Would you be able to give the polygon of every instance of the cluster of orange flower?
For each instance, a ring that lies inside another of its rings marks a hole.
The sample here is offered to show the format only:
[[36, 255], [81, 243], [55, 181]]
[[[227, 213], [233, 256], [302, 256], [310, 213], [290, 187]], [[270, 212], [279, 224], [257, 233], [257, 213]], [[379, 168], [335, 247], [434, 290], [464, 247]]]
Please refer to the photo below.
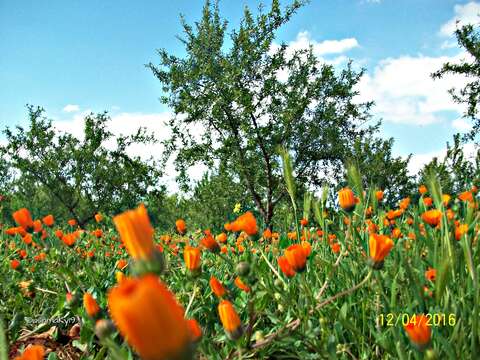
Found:
[[[123, 337], [143, 359], [172, 358], [191, 353], [202, 335], [202, 330], [196, 320], [187, 318], [183, 308], [160, 278], [163, 267], [163, 252], [165, 248], [174, 256], [182, 252], [186, 271], [192, 280], [201, 273], [202, 261], [202, 251], [208, 251], [231, 262], [225, 255], [230, 251], [241, 253], [249, 248], [253, 254], [258, 250], [251, 245], [254, 239], [265, 242], [264, 251], [271, 250], [277, 256], [280, 234], [267, 228], [259, 239], [256, 219], [251, 212], [246, 212], [233, 221], [224, 225], [225, 231], [215, 236], [208, 230], [196, 233], [196, 237], [187, 234], [187, 225], [183, 219], [178, 219], [175, 224], [178, 235], [164, 235], [160, 237], [161, 244], [154, 243], [154, 230], [150, 222], [146, 208], [142, 204], [136, 209], [128, 211], [114, 217], [113, 221], [120, 236], [117, 253], [122, 256], [126, 249], [133, 262], [121, 258], [116, 263], [117, 285], [110, 290], [107, 297], [108, 313], [100, 307], [92, 294], [84, 293], [83, 300], [85, 311], [94, 322], [98, 337], [106, 336], [114, 324]], [[428, 231], [437, 231], [446, 225], [452, 227], [456, 240], [461, 240], [469, 230], [469, 226], [458, 219], [455, 211], [451, 208], [452, 196], [446, 194], [442, 195], [440, 208], [433, 208], [434, 200], [427, 195], [428, 189], [423, 184], [420, 189], [419, 217], [409, 210], [411, 201], [409, 197], [402, 199], [396, 208], [387, 210], [377, 217], [378, 223], [374, 222], [372, 206], [364, 206], [364, 221], [355, 230], [368, 232], [368, 247], [361, 251], [373, 270], [382, 270], [386, 258], [394, 247], [397, 240], [405, 237], [404, 245], [408, 250], [408, 243], [417, 239], [412, 227], [417, 227], [422, 236]], [[347, 255], [355, 245], [347, 241], [340, 243], [335, 234], [327, 229], [308, 228], [309, 221], [305, 218], [300, 220], [301, 232], [293, 231], [286, 235], [292, 242], [277, 259], [278, 267], [283, 275], [289, 278], [306, 271], [314, 240], [326, 239], [333, 253], [340, 253], [345, 244], [343, 255]], [[47, 215], [41, 220], [33, 220], [29, 211], [25, 208], [12, 213], [17, 226], [4, 231], [13, 236], [18, 234], [26, 244], [38, 249], [34, 261], [44, 261], [47, 256], [38, 242], [43, 241], [51, 232], [67, 246], [73, 248], [86, 231], [79, 228], [74, 218], [67, 222], [73, 228], [67, 233], [51, 229], [55, 223], [54, 215]], [[219, 279], [211, 274], [209, 284], [212, 292], [218, 299], [218, 316], [229, 338], [238, 339], [243, 333], [242, 322], [229, 297], [229, 292]], [[358, 223], [358, 211], [354, 212], [361, 201], [349, 187], [338, 191], [338, 202], [343, 213], [340, 225], [348, 235]], [[415, 345], [423, 349], [430, 343], [431, 332], [424, 315], [418, 314], [415, 322], [405, 326], [406, 333]], [[458, 201], [465, 202], [472, 208], [477, 209], [475, 198], [477, 188], [473, 188], [458, 195]], [[426, 296], [433, 296], [427, 285], [436, 280], [436, 269], [429, 267], [425, 270], [425, 284], [424, 289]], [[248, 279], [241, 275], [235, 277], [234, 286], [248, 294], [252, 290]], [[10, 260], [11, 269], [21, 269], [21, 261], [28, 257], [27, 249], [19, 249], [17, 258]], [[103, 229], [96, 229], [90, 232], [91, 240], [87, 242], [87, 246], [104, 237]], [[94, 256], [94, 251], [77, 246], [74, 250], [88, 259]], [[383, 200], [384, 192], [380, 190], [374, 192], [375, 207]], [[123, 272], [130, 264], [133, 276], [126, 276]], [[28, 353], [41, 354], [41, 349], [30, 348]], [[228, 239], [235, 238], [235, 247], [229, 247]], [[98, 213], [95, 217], [97, 222], [102, 222], [102, 216]], [[115, 245], [110, 243], [110, 250], [115, 252]], [[110, 251], [105, 251], [105, 257], [111, 256]], [[235, 237], [227, 233], [238, 233]]]

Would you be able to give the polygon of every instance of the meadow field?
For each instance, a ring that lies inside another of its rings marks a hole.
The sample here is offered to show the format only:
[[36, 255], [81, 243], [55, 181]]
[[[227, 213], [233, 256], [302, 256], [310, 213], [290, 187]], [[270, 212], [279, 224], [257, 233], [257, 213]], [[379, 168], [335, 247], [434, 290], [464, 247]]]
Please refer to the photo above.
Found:
[[[1, 350], [13, 356], [31, 344], [48, 353], [48, 359], [106, 359], [129, 359], [136, 352], [144, 359], [233, 358], [359, 358], [363, 359], [386, 358], [474, 358], [479, 351], [478, 282], [479, 269], [477, 188], [473, 186], [458, 194], [443, 194], [434, 176], [430, 184], [420, 186], [419, 193], [403, 199], [393, 208], [383, 206], [383, 190], [370, 188], [356, 195], [348, 186], [338, 193], [339, 211], [325, 207], [328, 189], [324, 189], [323, 199], [305, 199], [303, 216], [290, 231], [272, 231], [261, 224], [251, 212], [242, 213], [240, 204], [231, 213], [232, 222], [226, 221], [223, 232], [213, 233], [208, 229], [192, 229], [181, 218], [171, 225], [171, 231], [162, 234], [152, 227], [144, 204], [113, 217], [97, 213], [95, 223], [81, 229], [73, 218], [68, 223], [57, 223], [53, 214], [47, 214], [41, 219], [32, 219], [28, 209], [20, 209], [12, 214], [17, 226], [2, 229], [2, 304], [4, 315]], [[38, 359], [24, 354], [22, 359]]]
[[362, 359], [480, 359], [480, 193], [480, 4], [474, 0], [414, 1], [353, 0], [343, 1], [269, 0], [267, 5], [251, 1], [126, 1], [38, 2], [0, 0], [0, 272], [0, 360], [71, 360]]

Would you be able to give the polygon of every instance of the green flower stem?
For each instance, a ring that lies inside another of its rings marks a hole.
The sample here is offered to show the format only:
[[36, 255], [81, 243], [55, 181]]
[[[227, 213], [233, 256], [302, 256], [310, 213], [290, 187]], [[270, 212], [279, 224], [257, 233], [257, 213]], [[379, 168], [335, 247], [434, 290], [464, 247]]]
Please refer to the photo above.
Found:
[[260, 252], [261, 256], [265, 261], [270, 268], [277, 277], [285, 285], [283, 286], [287, 286], [286, 282], [284, 280], [278, 272], [273, 266], [265, 255], [262, 249], [260, 249]]
[[108, 347], [110, 354], [114, 360], [127, 360], [127, 357], [125, 353], [118, 345], [110, 336], [108, 336], [103, 339], [102, 340], [102, 344], [107, 347]]

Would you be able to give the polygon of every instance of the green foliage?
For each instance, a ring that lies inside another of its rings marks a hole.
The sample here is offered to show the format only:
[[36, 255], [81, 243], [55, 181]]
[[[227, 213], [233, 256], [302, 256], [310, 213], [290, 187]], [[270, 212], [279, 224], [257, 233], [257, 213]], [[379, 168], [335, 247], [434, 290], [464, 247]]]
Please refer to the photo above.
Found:
[[358, 167], [358, 169], [362, 175], [363, 187], [376, 187], [384, 191], [384, 202], [392, 206], [400, 199], [405, 197], [412, 192], [414, 185], [413, 179], [408, 173], [408, 162], [410, 161], [411, 155], [404, 159], [392, 156], [393, 139], [370, 138], [370, 139], [356, 141], [352, 149], [352, 153], [349, 160]]
[[441, 161], [436, 157], [422, 168], [419, 174], [419, 184], [427, 184], [429, 175], [432, 172], [436, 174], [443, 192], [449, 194], [461, 192], [480, 181], [480, 150], [477, 151], [474, 159], [468, 159], [464, 153], [459, 134], [455, 134], [453, 140], [453, 145], [447, 142], [447, 153]]
[[282, 10], [278, 0], [273, 0], [269, 11], [265, 13], [261, 7], [256, 16], [246, 7], [239, 28], [230, 31], [227, 47], [227, 22], [220, 17], [217, 3], [213, 6], [207, 1], [200, 21], [191, 26], [182, 19], [185, 37], [181, 39], [187, 54], [183, 58], [169, 54], [164, 48], [158, 51], [161, 63], [157, 66], [151, 63], [147, 65], [162, 84], [165, 95], [161, 100], [171, 107], [175, 115], [169, 122], [172, 136], [166, 143], [165, 158], [173, 156], [183, 184], [188, 184], [187, 168], [197, 163], [203, 163], [211, 167], [216, 163], [226, 168], [247, 190], [252, 200], [267, 224], [271, 223], [275, 208], [285, 194], [277, 148], [282, 145], [292, 156], [292, 167], [299, 183], [320, 186], [325, 180], [324, 172], [329, 170], [333, 178], [340, 178], [343, 161], [357, 138], [367, 136], [375, 131], [376, 127], [359, 127], [368, 120], [371, 103], [357, 104], [353, 100], [357, 92], [353, 89], [364, 73], [352, 71], [351, 63], [338, 73], [331, 65], [320, 63], [311, 48], [288, 54], [286, 45], [274, 46], [275, 33], [304, 5], [304, 1], [296, 1]]
[[[3, 164], [7, 165], [13, 175], [8, 187], [12, 198], [10, 202], [10, 208], [27, 206], [37, 218], [47, 212], [55, 213], [59, 217], [75, 218], [80, 225], [92, 220], [96, 212], [113, 213], [133, 207], [151, 193], [164, 191], [158, 183], [160, 174], [153, 159], [144, 161], [140, 157], [128, 155], [127, 149], [133, 145], [153, 143], [155, 139], [140, 128], [134, 135], [114, 137], [107, 129], [109, 118], [106, 113], [88, 115], [85, 119], [83, 138], [79, 139], [68, 133], [59, 134], [48, 119], [43, 116], [43, 109], [28, 106], [29, 126], [26, 130], [18, 125], [14, 130], [7, 128], [4, 132], [7, 143], [0, 148]], [[113, 140], [114, 146], [109, 148]]]
[[480, 98], [480, 38], [478, 25], [468, 24], [456, 29], [455, 33], [459, 46], [463, 48], [470, 57], [463, 60], [459, 63], [455, 64], [448, 62], [443, 65], [441, 69], [432, 74], [432, 78], [441, 78], [445, 75], [452, 74], [460, 75], [466, 77], [468, 81], [464, 88], [460, 90], [453, 88], [449, 91], [455, 102], [466, 105], [466, 110], [463, 117], [470, 118], [473, 126], [471, 131], [463, 136], [463, 140], [474, 140], [480, 129], [480, 119], [478, 116], [478, 106]]

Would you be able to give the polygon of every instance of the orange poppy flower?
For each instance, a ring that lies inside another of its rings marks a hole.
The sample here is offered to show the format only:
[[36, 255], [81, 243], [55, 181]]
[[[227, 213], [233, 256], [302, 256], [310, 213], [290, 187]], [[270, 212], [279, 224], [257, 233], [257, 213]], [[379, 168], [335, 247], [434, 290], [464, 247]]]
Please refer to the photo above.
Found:
[[7, 228], [5, 231], [6, 234], [12, 236], [17, 234], [18, 232], [17, 227], [10, 227], [12, 228]]
[[143, 204], [136, 209], [127, 211], [114, 217], [113, 221], [120, 235], [121, 239], [130, 255], [136, 260], [141, 259], [150, 259], [153, 255], [155, 251], [155, 247], [153, 239], [154, 230], [150, 222], [147, 211], [147, 210]]
[[433, 199], [430, 197], [425, 197], [424, 199], [423, 197], [423, 202], [426, 207], [428, 207], [432, 206], [433, 202]]
[[398, 228], [394, 228], [396, 229], [393, 229], [392, 233], [392, 237], [396, 239], [400, 238], [402, 235], [401, 230]]
[[30, 213], [28, 209], [24, 208], [21, 208], [13, 213], [12, 216], [15, 222], [24, 229], [27, 230], [30, 228], [33, 228], [33, 221]]
[[63, 231], [59, 229], [58, 228], [55, 232], [55, 236], [60, 239], [62, 239], [63, 235]]
[[74, 245], [76, 241], [78, 236], [76, 232], [72, 232], [74, 233], [65, 234], [62, 236], [62, 240], [64, 244], [70, 247]]
[[149, 274], [139, 278], [127, 278], [108, 292], [108, 306], [111, 317], [123, 337], [135, 350], [142, 359], [149, 360], [182, 358], [182, 354], [188, 350], [191, 337], [187, 323], [184, 317], [184, 310], [177, 302], [174, 295], [161, 281], [157, 276]]
[[425, 272], [425, 278], [430, 281], [435, 281], [436, 277], [436, 269], [430, 268]]
[[222, 300], [218, 306], [218, 310], [220, 319], [225, 330], [230, 337], [235, 340], [239, 338], [242, 334], [241, 320], [240, 319], [231, 302], [227, 300]]
[[225, 295], [227, 291], [226, 290], [222, 284], [216, 277], [212, 276], [211, 277], [209, 283], [212, 291], [217, 297], [221, 298]]
[[307, 258], [310, 256], [312, 250], [311, 245], [310, 243], [306, 241], [302, 241], [302, 243], [301, 244], [304, 250], [305, 254]]
[[15, 357], [15, 359], [13, 360], [43, 360], [45, 355], [45, 351], [43, 346], [39, 345], [31, 345], [25, 350], [21, 356]]
[[439, 225], [442, 217], [442, 212], [436, 209], [432, 209], [427, 211], [422, 214], [422, 220], [432, 226], [436, 226]]
[[186, 321], [190, 336], [192, 342], [197, 342], [201, 339], [202, 335], [202, 330], [200, 326], [196, 320], [194, 319], [189, 319]]
[[471, 191], [466, 191], [458, 195], [458, 198], [462, 201], [466, 201], [471, 202], [475, 199], [473, 199], [473, 195]]
[[369, 221], [366, 221], [366, 222], [368, 226], [368, 232], [371, 233], [376, 233], [378, 231], [378, 227], [373, 221], [366, 219]]
[[255, 235], [258, 231], [256, 220], [253, 214], [249, 211], [248, 211], [237, 218], [234, 222], [230, 223], [227, 230], [227, 225], [225, 225], [225, 230], [236, 232], [243, 231], [249, 235]]
[[99, 213], [96, 213], [94, 217], [96, 222], [98, 223], [102, 221], [103, 220], [103, 216]]
[[411, 342], [419, 348], [420, 350], [426, 347], [430, 341], [431, 337], [431, 329], [429, 324], [428, 326], [428, 319], [424, 314], [420, 314], [415, 316], [410, 323], [407, 324], [404, 328]]
[[220, 234], [216, 236], [216, 240], [221, 243], [226, 243], [227, 241], [227, 234], [223, 232], [221, 233]]
[[32, 235], [28, 233], [22, 238], [22, 239], [24, 243], [28, 245], [32, 244], [33, 240]]
[[399, 208], [402, 210], [406, 210], [408, 207], [410, 203], [411, 199], [409, 197], [402, 199], [399, 203]]
[[293, 277], [296, 273], [288, 261], [285, 256], [281, 256], [277, 258], [278, 264], [283, 274], [288, 277]]
[[128, 264], [127, 260], [123, 259], [119, 259], [116, 265], [116, 266], [118, 269], [123, 270]]
[[301, 226], [305, 226], [308, 225], [308, 220], [304, 218], [303, 217], [300, 221]]
[[54, 224], [54, 219], [53, 215], [49, 214], [50, 215], [45, 216], [42, 220], [45, 225], [49, 227], [52, 227]]
[[338, 243], [333, 243], [331, 246], [332, 252], [336, 254], [337, 253], [339, 253], [341, 249], [341, 245]]
[[97, 229], [93, 231], [92, 230], [92, 235], [93, 235], [98, 238], [101, 238], [103, 235], [103, 231], [101, 229]]
[[381, 201], [382, 200], [384, 196], [384, 192], [381, 190], [379, 190], [375, 192], [375, 194], [377, 201]]
[[338, 193], [338, 200], [340, 207], [344, 210], [348, 212], [352, 211], [355, 207], [356, 203], [356, 200], [353, 191], [349, 188], [342, 188]]
[[184, 259], [186, 267], [186, 268], [192, 272], [195, 272], [199, 270], [201, 265], [200, 250], [199, 248], [193, 247], [187, 245], [184, 249]]
[[240, 277], [237, 276], [234, 281], [235, 285], [240, 289], [247, 293], [251, 290], [249, 286], [248, 286], [242, 281]]
[[43, 253], [43, 252], [39, 254], [35, 256], [34, 255], [34, 260], [37, 261], [42, 261], [46, 259], [46, 253]]
[[456, 240], [460, 240], [464, 234], [466, 234], [468, 231], [468, 225], [466, 224], [459, 224], [459, 225], [455, 227], [455, 238]]
[[14, 259], [10, 261], [10, 267], [14, 270], [18, 269], [20, 267], [21, 263], [16, 259]]
[[306, 253], [302, 245], [296, 244], [289, 246], [285, 251], [285, 256], [288, 262], [293, 269], [297, 272], [304, 272], [306, 265], [306, 257], [307, 259]]
[[427, 187], [424, 185], [420, 185], [419, 188], [419, 193], [423, 195], [424, 194], [428, 191]]
[[263, 233], [263, 237], [264, 239], [268, 239], [272, 238], [272, 233], [270, 229], [268, 227]]
[[297, 233], [295, 231], [287, 233], [287, 235], [288, 239], [292, 240], [296, 240], [297, 238]]
[[183, 235], [186, 231], [186, 224], [184, 220], [182, 219], [177, 219], [175, 223], [178, 233]]
[[83, 304], [85, 309], [87, 313], [91, 318], [95, 318], [98, 314], [100, 312], [100, 308], [97, 302], [90, 293], [86, 292], [83, 297]]
[[35, 233], [39, 233], [42, 229], [42, 224], [41, 220], [37, 220], [33, 221], [33, 230]]
[[388, 237], [384, 235], [375, 234], [371, 234], [369, 240], [369, 244], [370, 258], [374, 269], [380, 269], [383, 265], [384, 258], [386, 257], [394, 245], [393, 241]]
[[216, 253], [214, 252], [219, 252], [220, 248], [219, 244], [216, 242], [211, 233], [209, 230], [206, 230], [205, 233], [206, 236], [202, 238], [200, 242], [202, 246], [203, 246], [210, 251]]
[[70, 226], [72, 226], [72, 227], [77, 225], [77, 221], [74, 219], [70, 219], [67, 221]]

